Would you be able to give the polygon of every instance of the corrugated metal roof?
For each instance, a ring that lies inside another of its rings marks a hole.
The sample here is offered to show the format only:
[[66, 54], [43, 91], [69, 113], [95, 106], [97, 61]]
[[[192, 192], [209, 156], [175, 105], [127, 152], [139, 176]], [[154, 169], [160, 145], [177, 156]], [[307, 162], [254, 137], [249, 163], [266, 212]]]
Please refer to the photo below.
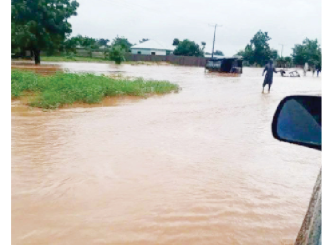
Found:
[[168, 50], [173, 51], [175, 48], [175, 46], [171, 45], [167, 45], [155, 40], [148, 40], [148, 41], [132, 46], [131, 49], [151, 49]]
[[[236, 55], [232, 56], [223, 56], [215, 55], [214, 54], [213, 59], [232, 59], [236, 58], [239, 59], [243, 59], [243, 57], [241, 56]], [[210, 55], [205, 54], [206, 59], [207, 58], [211, 58], [212, 57], [210, 53]]]
[[214, 60], [231, 59], [237, 59], [242, 60], [243, 59], [242, 56], [234, 56], [230, 57], [220, 56], [214, 56], [213, 59]]

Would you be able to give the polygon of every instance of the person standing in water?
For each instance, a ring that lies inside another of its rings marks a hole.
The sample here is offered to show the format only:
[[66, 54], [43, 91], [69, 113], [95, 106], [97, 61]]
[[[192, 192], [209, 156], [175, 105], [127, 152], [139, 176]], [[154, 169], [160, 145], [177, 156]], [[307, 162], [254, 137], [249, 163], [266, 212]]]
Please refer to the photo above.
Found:
[[306, 72], [307, 72], [309, 68], [308, 67], [308, 63], [305, 63], [303, 70], [304, 76], [306, 76]]
[[317, 77], [318, 77], [320, 72], [321, 72], [321, 65], [319, 64], [318, 63], [316, 69], [317, 73]]
[[264, 93], [264, 88], [266, 84], [267, 86], [267, 83], [269, 87], [268, 88], [268, 92], [270, 92], [270, 89], [273, 82], [273, 72], [277, 73], [277, 72], [274, 67], [273, 65], [273, 61], [271, 59], [268, 64], [265, 67], [263, 71], [263, 73], [262, 75], [263, 77], [266, 70], [265, 80], [264, 78], [262, 93]]
[[316, 66], [314, 65], [313, 64], [312, 71], [312, 75], [313, 77], [316, 70]]

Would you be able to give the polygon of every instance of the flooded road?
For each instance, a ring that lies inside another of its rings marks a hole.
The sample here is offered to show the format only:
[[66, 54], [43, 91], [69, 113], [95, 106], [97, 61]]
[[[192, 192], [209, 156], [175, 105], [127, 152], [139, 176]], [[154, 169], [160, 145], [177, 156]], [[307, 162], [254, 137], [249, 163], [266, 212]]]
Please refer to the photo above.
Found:
[[308, 73], [307, 77], [295, 78], [282, 78], [276, 73], [270, 94], [261, 94], [262, 69], [245, 68], [242, 77], [226, 77], [205, 73], [203, 68], [170, 66], [116, 65], [84, 63], [60, 63], [60, 68], [76, 72], [92, 72], [167, 80], [177, 83], [183, 88], [180, 93], [154, 97], [141, 100], [125, 99], [106, 107], [88, 107], [68, 108], [47, 112], [22, 106], [18, 101], [12, 101], [12, 244], [218, 244], [292, 244], [301, 226], [321, 164], [321, 155], [318, 151], [277, 141], [272, 137], [271, 130], [272, 117], [280, 100], [287, 95], [298, 94], [321, 94], [321, 78], [313, 77]]

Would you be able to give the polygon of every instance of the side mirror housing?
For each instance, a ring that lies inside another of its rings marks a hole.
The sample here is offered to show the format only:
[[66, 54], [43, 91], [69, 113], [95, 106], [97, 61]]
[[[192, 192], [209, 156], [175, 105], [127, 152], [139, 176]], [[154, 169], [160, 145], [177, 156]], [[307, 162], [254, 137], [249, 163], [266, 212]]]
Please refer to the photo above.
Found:
[[321, 112], [321, 96], [288, 96], [281, 101], [274, 115], [272, 126], [272, 131], [274, 138], [282, 141], [300, 145], [320, 150], [322, 145], [321, 138], [321, 121], [322, 117]]

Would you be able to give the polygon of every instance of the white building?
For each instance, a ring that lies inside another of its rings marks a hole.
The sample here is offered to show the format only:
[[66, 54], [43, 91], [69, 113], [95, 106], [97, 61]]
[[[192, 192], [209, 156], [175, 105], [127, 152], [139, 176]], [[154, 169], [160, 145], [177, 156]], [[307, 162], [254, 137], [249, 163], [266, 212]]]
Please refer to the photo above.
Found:
[[154, 40], [151, 40], [132, 46], [131, 49], [132, 54], [155, 55], [167, 55], [172, 54], [174, 49], [175, 49], [175, 46], [171, 45], [166, 45], [160, 42]]

